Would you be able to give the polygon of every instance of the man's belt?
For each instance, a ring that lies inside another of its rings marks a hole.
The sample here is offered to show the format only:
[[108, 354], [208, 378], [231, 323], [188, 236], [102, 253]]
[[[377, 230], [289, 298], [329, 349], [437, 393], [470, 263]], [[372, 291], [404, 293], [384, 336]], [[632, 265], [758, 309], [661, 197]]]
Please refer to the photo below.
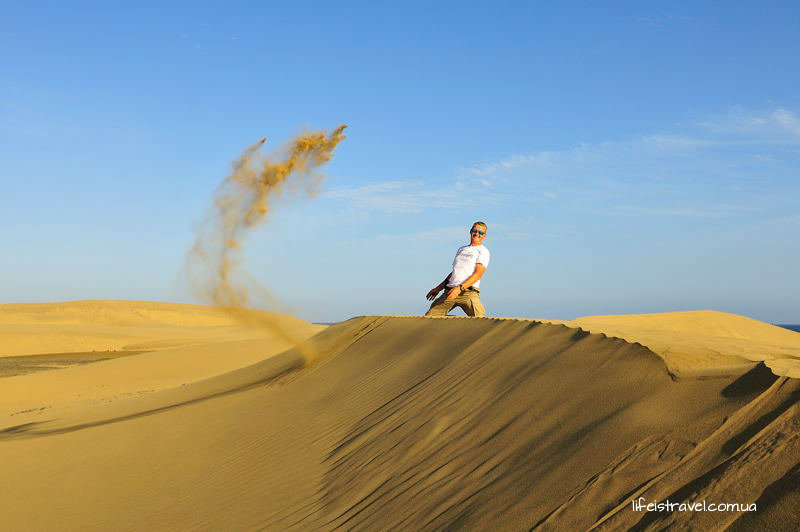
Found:
[[[472, 286], [469, 287], [464, 290], [467, 291], [475, 291], [476, 293], [480, 293], [479, 289], [476, 288]], [[452, 287], [448, 287], [446, 288], [451, 289], [460, 286], [458, 285]]]

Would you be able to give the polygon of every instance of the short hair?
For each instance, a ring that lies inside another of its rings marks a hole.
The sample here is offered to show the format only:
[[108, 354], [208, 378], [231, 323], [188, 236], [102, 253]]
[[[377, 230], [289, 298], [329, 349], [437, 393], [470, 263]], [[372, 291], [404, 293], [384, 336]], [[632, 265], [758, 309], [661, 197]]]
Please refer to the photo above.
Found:
[[488, 227], [486, 223], [482, 221], [477, 221], [473, 223], [471, 227], [473, 227], [477, 225], [481, 226], [484, 228], [485, 232], [488, 232]]

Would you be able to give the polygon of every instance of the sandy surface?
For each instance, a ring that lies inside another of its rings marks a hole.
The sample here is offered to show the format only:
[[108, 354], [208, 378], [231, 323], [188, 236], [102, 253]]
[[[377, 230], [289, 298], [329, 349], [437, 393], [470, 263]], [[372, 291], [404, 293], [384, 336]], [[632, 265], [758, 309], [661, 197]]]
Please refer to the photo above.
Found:
[[661, 356], [672, 373], [677, 376], [707, 375], [711, 373], [737, 374], [742, 368], [754, 366], [753, 362], [763, 361], [776, 374], [800, 378], [800, 333], [742, 316], [709, 310], [652, 314], [584, 317], [565, 322], [549, 321], [622, 338], [628, 341], [641, 343]]
[[[272, 337], [269, 331], [243, 325], [227, 312], [213, 307], [167, 303], [87, 300], [61, 303], [29, 304], [0, 304], [0, 357], [65, 352], [116, 351], [133, 350], [154, 350], [202, 345], [220, 341]], [[289, 330], [309, 325], [301, 320], [273, 313], [256, 313], [270, 316]]]
[[[118, 327], [119, 350], [147, 344], [165, 348], [126, 357], [0, 379], [0, 530], [743, 530], [797, 530], [800, 526], [800, 381], [769, 369], [776, 359], [793, 368], [799, 333], [775, 331], [772, 326], [734, 315], [708, 312], [582, 318], [565, 324], [526, 320], [482, 318], [358, 317], [326, 328], [275, 315], [308, 339], [303, 349], [289, 349], [276, 335], [241, 328], [228, 340], [218, 327], [238, 327], [206, 319], [213, 309], [171, 306], [160, 338], [150, 330], [162, 304], [83, 301], [87, 324], [74, 309], [63, 311], [13, 309], [17, 318], [2, 317], [18, 351], [44, 344], [14, 335], [14, 319], [23, 327]], [[757, 504], [756, 512], [634, 512], [630, 500]], [[46, 340], [59, 352], [75, 352], [67, 334]], [[197, 344], [163, 347], [190, 337]]]
[[0, 357], [0, 378], [69, 367], [140, 354], [148, 351], [142, 351], [127, 350], [123, 351], [102, 351], [59, 353], [54, 353], [35, 355], [24, 355]]

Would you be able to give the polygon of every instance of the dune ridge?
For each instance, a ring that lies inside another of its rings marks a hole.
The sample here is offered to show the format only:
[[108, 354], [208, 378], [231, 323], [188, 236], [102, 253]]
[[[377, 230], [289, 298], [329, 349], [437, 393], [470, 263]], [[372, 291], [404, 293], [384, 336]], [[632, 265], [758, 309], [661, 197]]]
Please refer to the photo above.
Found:
[[[241, 349], [265, 355], [256, 362], [182, 385], [177, 380], [152, 392], [76, 400], [45, 395], [0, 417], [0, 474], [15, 481], [0, 485], [0, 511], [7, 530], [487, 530], [795, 530], [800, 517], [792, 513], [797, 497], [800, 380], [772, 374], [763, 362], [752, 362], [738, 371], [675, 378], [663, 357], [642, 344], [561, 324], [530, 320], [372, 316], [355, 318], [323, 329], [307, 340], [317, 357], [310, 362], [298, 348], [268, 353], [268, 342], [209, 344], [203, 348], [222, 356]], [[639, 496], [647, 499], [758, 503], [758, 512], [677, 512], [665, 515], [632, 511], [630, 501]], [[49, 372], [76, 381], [110, 378], [110, 364], [124, 360], [154, 369], [161, 351], [96, 364], [94, 376], [81, 375], [89, 366]], [[10, 405], [5, 388], [0, 387], [0, 404]], [[31, 382], [44, 374], [9, 378]]]

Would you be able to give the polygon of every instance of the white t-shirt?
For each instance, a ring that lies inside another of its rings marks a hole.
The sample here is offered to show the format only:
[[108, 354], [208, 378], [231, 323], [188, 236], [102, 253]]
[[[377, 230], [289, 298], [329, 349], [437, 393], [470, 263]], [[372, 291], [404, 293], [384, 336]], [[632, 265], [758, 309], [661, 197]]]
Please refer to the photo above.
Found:
[[[447, 286], [451, 288], [456, 286], [462, 283], [473, 274], [477, 263], [483, 264], [487, 268], [490, 260], [490, 252], [485, 246], [481, 245], [476, 246], [466, 245], [459, 248], [453, 262], [453, 270], [448, 279]], [[477, 280], [472, 286], [479, 289], [480, 280]]]

